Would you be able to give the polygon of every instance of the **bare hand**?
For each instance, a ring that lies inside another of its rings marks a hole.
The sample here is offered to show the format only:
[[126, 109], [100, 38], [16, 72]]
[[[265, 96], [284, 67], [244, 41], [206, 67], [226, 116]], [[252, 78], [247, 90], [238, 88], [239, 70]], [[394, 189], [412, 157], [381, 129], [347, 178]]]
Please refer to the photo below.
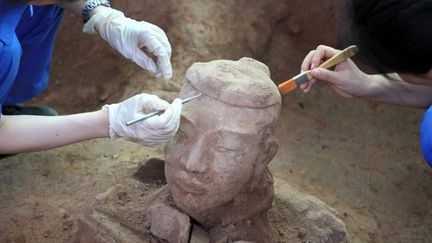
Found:
[[344, 97], [351, 97], [364, 96], [368, 91], [370, 83], [368, 77], [368, 75], [363, 72], [349, 59], [337, 65], [333, 71], [322, 68], [319, 68], [319, 65], [336, 54], [341, 51], [325, 45], [319, 45], [316, 50], [310, 51], [304, 59], [301, 68], [302, 72], [312, 70], [313, 79], [308, 82], [301, 85], [300, 88], [306, 93], [309, 91], [317, 79], [324, 82], [335, 90], [339, 94]]

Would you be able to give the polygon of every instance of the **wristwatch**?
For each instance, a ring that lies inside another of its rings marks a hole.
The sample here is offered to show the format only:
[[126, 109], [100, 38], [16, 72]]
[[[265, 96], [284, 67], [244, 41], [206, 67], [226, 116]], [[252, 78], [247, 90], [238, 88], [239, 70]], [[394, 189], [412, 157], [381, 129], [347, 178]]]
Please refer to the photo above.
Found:
[[82, 19], [84, 24], [90, 19], [90, 15], [95, 8], [99, 6], [103, 6], [110, 7], [111, 0], [89, 0], [83, 9], [82, 14]]

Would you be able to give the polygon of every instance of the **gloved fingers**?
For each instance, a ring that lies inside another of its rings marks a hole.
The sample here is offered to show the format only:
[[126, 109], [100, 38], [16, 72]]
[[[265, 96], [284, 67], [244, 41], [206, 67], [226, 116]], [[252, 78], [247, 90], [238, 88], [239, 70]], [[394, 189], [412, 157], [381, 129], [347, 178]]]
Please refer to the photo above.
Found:
[[162, 99], [155, 95], [146, 94], [142, 94], [142, 96], [140, 102], [140, 111], [159, 111], [168, 109], [170, 105], [168, 102]]
[[[172, 79], [172, 69], [170, 59], [170, 54], [166, 54], [166, 53], [163, 49], [162, 45], [158, 45], [156, 51], [151, 49], [155, 47], [150, 47], [146, 46], [149, 50], [151, 52], [156, 56], [157, 60], [157, 64], [141, 50], [137, 48], [138, 49], [135, 53], [133, 60], [140, 66], [145, 69], [146, 69], [152, 73], [158, 78], [162, 77], [166, 79]], [[155, 46], [157, 45], [152, 45]]]
[[[157, 144], [162, 144], [168, 142], [174, 135], [173, 131], [168, 132], [163, 130], [152, 129], [146, 132], [152, 138], [151, 141], [152, 143]], [[148, 127], [147, 129], [149, 129]]]
[[[180, 120], [180, 116], [182, 104], [180, 99], [176, 99], [171, 105], [167, 102], [154, 95], [143, 93], [129, 98], [117, 104], [107, 105], [102, 109], [108, 110], [109, 116], [109, 129], [110, 137], [114, 139], [120, 137], [133, 142], [148, 146], [165, 143], [172, 139], [178, 128]], [[161, 110], [167, 110], [159, 116], [155, 116], [130, 126], [126, 126], [126, 122], [139, 114], [142, 109], [148, 109], [148, 111]]]
[[[176, 98], [172, 103], [165, 113], [168, 112], [165, 117], [167, 126], [171, 126], [173, 125], [177, 128], [180, 120], [182, 107], [182, 100], [178, 98]], [[162, 116], [164, 115], [163, 113]]]
[[142, 33], [141, 38], [145, 47], [147, 47], [150, 52], [157, 57], [157, 62], [158, 76], [162, 76], [166, 79], [171, 79], [172, 75], [172, 69], [170, 60], [171, 56], [171, 51], [172, 53], [171, 47], [165, 34], [161, 29], [163, 35], [159, 34], [154, 31], [151, 33]]
[[141, 50], [137, 47], [133, 56], [132, 59], [136, 64], [152, 73], [152, 74], [156, 75], [158, 72], [158, 68], [154, 60], [149, 57]]
[[157, 61], [158, 67], [158, 71], [159, 71], [158, 75], [163, 77], [164, 79], [169, 80], [172, 78], [172, 68], [170, 60], [170, 56], [163, 55], [165, 56], [158, 56]]
[[157, 130], [161, 132], [166, 132], [169, 134], [177, 130], [180, 120], [182, 105], [181, 100], [179, 99], [175, 99], [172, 103], [165, 111], [165, 112], [152, 121], [152, 127]]
[[144, 22], [140, 22], [143, 26], [143, 28], [147, 28], [149, 30], [147, 31], [142, 31], [140, 34], [139, 38], [140, 38], [139, 42], [144, 44], [154, 55], [158, 56], [165, 55], [170, 57], [172, 52], [171, 46], [169, 41], [168, 38], [163, 30], [157, 26], [150, 23]]
[[143, 96], [147, 94], [137, 94], [119, 103], [115, 106], [116, 107], [116, 113], [118, 117], [117, 120], [122, 119], [133, 119], [136, 115], [136, 113], [142, 110], [142, 105], [141, 105], [143, 97]]
[[164, 47], [165, 48], [164, 52], [159, 55], [156, 54], [158, 57], [157, 63], [159, 68], [159, 70], [163, 77], [168, 80], [172, 78], [172, 68], [170, 60], [171, 59], [172, 49], [169, 41], [168, 38], [165, 33], [162, 29], [156, 26], [155, 25], [154, 31], [156, 32], [155, 36]]
[[153, 55], [158, 56], [164, 55], [168, 55], [168, 51], [165, 47], [156, 36], [154, 33], [150, 32], [151, 33], [146, 32], [142, 32], [140, 35], [139, 45], [142, 49], [142, 47], [146, 47]]
[[153, 30], [154, 28], [155, 35], [161, 43], [165, 48], [165, 49], [170, 56], [172, 51], [170, 43], [166, 34], [162, 29], [155, 25], [152, 26], [154, 26]]

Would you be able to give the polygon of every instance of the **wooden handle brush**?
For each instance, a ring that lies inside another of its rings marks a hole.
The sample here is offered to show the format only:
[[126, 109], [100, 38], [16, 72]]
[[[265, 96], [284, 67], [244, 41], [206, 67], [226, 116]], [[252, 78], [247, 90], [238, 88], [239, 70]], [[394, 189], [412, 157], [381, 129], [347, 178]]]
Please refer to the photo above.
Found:
[[[310, 71], [303, 72], [294, 77], [293, 78], [278, 85], [279, 90], [282, 95], [286, 95], [287, 94], [293, 90], [298, 86], [301, 84], [306, 82], [313, 78], [312, 74], [312, 70], [308, 70]], [[354, 55], [358, 52], [358, 47], [354, 45], [348, 47], [336, 54], [332, 57], [321, 64], [319, 67], [322, 68], [328, 69], [346, 60]]]

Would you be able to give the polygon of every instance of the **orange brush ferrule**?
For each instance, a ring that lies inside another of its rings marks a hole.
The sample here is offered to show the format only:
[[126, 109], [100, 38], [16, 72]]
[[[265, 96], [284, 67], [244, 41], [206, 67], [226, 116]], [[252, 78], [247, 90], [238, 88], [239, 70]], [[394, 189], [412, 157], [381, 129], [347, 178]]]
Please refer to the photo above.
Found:
[[301, 73], [293, 78], [278, 85], [279, 90], [282, 95], [285, 95], [294, 90], [298, 86], [306, 82], [312, 78], [312, 75], [310, 70], [302, 73]]
[[290, 92], [295, 89], [296, 89], [297, 85], [294, 80], [295, 79], [291, 79], [289, 80], [284, 82], [278, 85], [279, 90], [282, 95], [284, 95]]

